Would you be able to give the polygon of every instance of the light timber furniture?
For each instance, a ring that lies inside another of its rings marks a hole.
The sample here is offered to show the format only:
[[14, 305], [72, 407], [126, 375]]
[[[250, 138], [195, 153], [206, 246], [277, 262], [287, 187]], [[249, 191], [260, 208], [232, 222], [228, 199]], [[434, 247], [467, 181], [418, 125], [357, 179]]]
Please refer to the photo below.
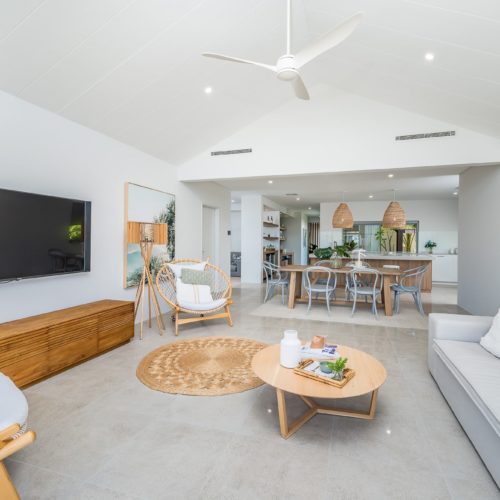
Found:
[[[371, 254], [365, 254], [365, 262], [375, 269], [383, 268], [384, 265], [398, 265], [401, 272], [421, 266], [427, 266], [426, 270], [422, 278], [421, 289], [422, 293], [429, 293], [432, 291], [433, 271], [433, 260], [437, 256], [426, 256], [422, 255], [414, 256], [380, 255], [379, 258]], [[310, 265], [317, 265], [318, 258], [312, 257], [309, 259]], [[344, 277], [339, 275], [339, 287], [344, 285]], [[354, 259], [349, 258], [342, 258], [345, 265]], [[407, 285], [414, 285], [414, 278], [410, 278], [407, 283]]]
[[19, 424], [13, 424], [8, 427], [0, 430], [0, 498], [3, 500], [19, 500], [20, 498], [3, 462], [4, 458], [5, 459], [26, 446], [34, 442], [36, 436], [34, 432], [30, 431], [20, 435], [19, 434], [21, 427]]
[[[140, 334], [140, 339], [143, 340], [144, 306], [145, 299], [148, 303], [148, 327], [151, 328], [152, 318], [151, 305], [153, 305], [156, 321], [161, 336], [164, 330], [164, 326], [160, 308], [155, 288], [155, 281], [152, 276], [150, 268], [154, 245], [166, 245], [168, 242], [168, 229], [167, 224], [163, 223], [134, 222], [129, 221], [127, 225], [127, 239], [128, 243], [138, 244], [140, 248], [141, 254], [143, 261], [143, 269], [141, 279], [138, 286], [135, 299], [134, 314], [136, 318], [139, 311], [141, 309]], [[147, 300], [145, 294], [146, 287], [147, 289]]]
[[[290, 276], [288, 307], [293, 309], [296, 302], [308, 302], [308, 297], [302, 286], [302, 273], [310, 266], [302, 265], [291, 265], [285, 267]], [[386, 316], [393, 316], [391, 285], [396, 282], [402, 271], [397, 269], [376, 268], [383, 276], [383, 285], [382, 300], [384, 311]], [[344, 286], [346, 274], [352, 271], [353, 267], [342, 267], [334, 270], [338, 278], [337, 285], [338, 288], [340, 283]], [[352, 306], [352, 302], [344, 299], [334, 299], [331, 304], [342, 305], [347, 305]], [[325, 277], [326, 273], [318, 273], [319, 278]]]
[[[280, 345], [272, 345], [262, 350], [255, 355], [252, 361], [252, 369], [259, 378], [276, 389], [281, 437], [287, 439], [315, 415], [322, 414], [345, 416], [364, 419], [373, 419], [375, 415], [378, 389], [385, 381], [387, 376], [385, 368], [378, 360], [364, 352], [345, 346], [338, 346], [338, 351], [341, 356], [348, 358], [347, 366], [355, 371], [355, 375], [343, 388], [339, 388], [295, 374], [293, 370], [285, 368], [280, 365]], [[314, 398], [327, 399], [341, 399], [359, 396], [371, 393], [369, 408], [365, 411], [342, 409], [326, 406], [318, 403]], [[288, 424], [285, 396], [285, 392], [297, 395], [305, 402], [309, 409], [293, 423]]]
[[194, 259], [179, 259], [164, 265], [157, 275], [156, 280], [157, 287], [160, 294], [171, 308], [173, 312], [172, 318], [175, 322], [175, 335], [178, 336], [178, 329], [180, 325], [196, 322], [225, 318], [229, 326], [233, 326], [233, 324], [230, 312], [232, 288], [230, 278], [218, 267], [207, 262], [204, 268], [205, 272], [209, 273], [211, 285], [210, 289], [213, 300], [213, 303], [200, 303], [196, 309], [184, 307], [179, 304], [176, 291], [176, 277], [169, 264], [188, 267], [194, 264], [200, 264], [202, 261]]
[[17, 386], [22, 387], [129, 341], [134, 336], [134, 303], [127, 301], [103, 300], [91, 303], [10, 322], [0, 324], [0, 371], [12, 379]]

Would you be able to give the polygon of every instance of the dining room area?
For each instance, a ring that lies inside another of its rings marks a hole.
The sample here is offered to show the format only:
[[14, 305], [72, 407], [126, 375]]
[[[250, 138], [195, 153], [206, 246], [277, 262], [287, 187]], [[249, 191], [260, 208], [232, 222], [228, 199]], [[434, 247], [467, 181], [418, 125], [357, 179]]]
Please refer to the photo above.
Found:
[[[461, 311], [457, 304], [458, 231], [458, 176], [453, 172], [444, 172], [440, 184], [424, 172], [418, 172], [419, 177], [394, 172], [357, 175], [316, 176], [310, 179], [300, 179], [300, 193], [294, 192], [284, 195], [233, 193], [232, 220], [237, 222], [230, 228], [237, 230], [231, 240], [236, 242], [240, 261], [241, 287], [260, 283], [261, 304], [251, 313], [260, 316], [341, 323], [427, 329], [427, 317], [430, 312], [456, 313]], [[333, 179], [339, 191], [327, 195], [323, 190]], [[297, 183], [284, 186], [284, 190], [299, 191]], [[258, 242], [257, 230], [262, 236], [261, 245]]]

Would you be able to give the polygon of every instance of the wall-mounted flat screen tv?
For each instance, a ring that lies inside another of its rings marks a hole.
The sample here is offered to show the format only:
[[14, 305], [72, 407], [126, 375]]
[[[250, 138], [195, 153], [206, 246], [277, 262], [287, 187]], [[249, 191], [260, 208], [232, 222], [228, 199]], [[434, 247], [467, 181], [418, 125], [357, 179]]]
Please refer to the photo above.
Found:
[[90, 271], [90, 232], [91, 202], [36, 194], [0, 189], [0, 281], [5, 281], [42, 276], [85, 272]]

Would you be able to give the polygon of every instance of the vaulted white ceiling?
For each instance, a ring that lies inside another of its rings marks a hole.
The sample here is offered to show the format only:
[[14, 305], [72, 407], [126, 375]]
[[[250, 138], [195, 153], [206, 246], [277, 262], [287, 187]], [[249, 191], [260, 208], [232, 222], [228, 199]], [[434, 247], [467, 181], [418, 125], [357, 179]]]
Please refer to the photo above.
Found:
[[[0, 5], [0, 89], [127, 143], [172, 163], [181, 163], [292, 98], [291, 89], [271, 74], [252, 67], [205, 59], [200, 54], [204, 51], [220, 52], [271, 63], [284, 52], [286, 0], [3, 0]], [[294, 0], [294, 49], [328, 32], [336, 24], [360, 9], [366, 12], [365, 20], [346, 42], [304, 68], [303, 77], [310, 88], [319, 83], [324, 83], [500, 138], [500, 1], [493, 0]], [[429, 63], [423, 58], [426, 51], [435, 53], [435, 60]], [[203, 91], [207, 85], [214, 89], [208, 96]]]

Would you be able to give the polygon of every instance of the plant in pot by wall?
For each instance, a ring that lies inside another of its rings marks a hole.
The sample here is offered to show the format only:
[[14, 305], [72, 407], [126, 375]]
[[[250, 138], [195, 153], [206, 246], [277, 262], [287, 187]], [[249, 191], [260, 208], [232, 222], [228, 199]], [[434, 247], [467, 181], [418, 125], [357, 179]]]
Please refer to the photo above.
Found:
[[433, 249], [437, 246], [437, 243], [431, 240], [428, 240], [424, 245], [427, 250], [428, 248], [428, 252], [431, 254], [433, 253]]
[[342, 381], [344, 372], [348, 359], [349, 358], [345, 358], [340, 357], [333, 362], [327, 361], [320, 363], [320, 370], [325, 373], [331, 373], [334, 380]]
[[387, 252], [387, 245], [386, 232], [385, 230], [381, 225], [378, 230], [376, 232], [374, 236], [376, 240], [379, 244], [379, 250], [382, 252]]
[[323, 248], [318, 248], [314, 249], [314, 253], [315, 257], [321, 260], [327, 260], [331, 258], [333, 254], [333, 249], [329, 247], [325, 247]]

